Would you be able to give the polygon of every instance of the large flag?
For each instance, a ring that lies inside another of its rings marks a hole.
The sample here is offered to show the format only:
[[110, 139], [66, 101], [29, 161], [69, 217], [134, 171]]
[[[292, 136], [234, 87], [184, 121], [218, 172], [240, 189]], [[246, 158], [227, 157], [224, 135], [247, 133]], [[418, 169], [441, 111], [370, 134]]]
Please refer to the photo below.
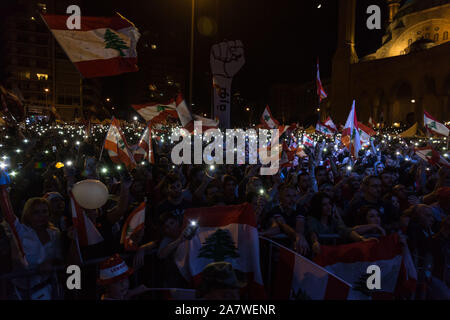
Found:
[[7, 223], [8, 224], [12, 234], [12, 237], [18, 249], [19, 257], [21, 261], [24, 266], [28, 266], [28, 261], [27, 261], [23, 245], [20, 239], [19, 234], [16, 227], [16, 223], [18, 223], [18, 218], [14, 214], [10, 200], [7, 188], [11, 181], [9, 176], [5, 171], [0, 171], [0, 207], [4, 218]]
[[117, 119], [113, 118], [108, 132], [105, 140], [104, 147], [108, 152], [111, 159], [114, 163], [123, 163], [128, 168], [132, 168], [136, 167], [136, 163], [134, 159], [133, 155], [125, 139], [125, 137], [120, 127], [120, 123]]
[[356, 158], [358, 157], [358, 153], [361, 148], [360, 138], [359, 133], [358, 126], [358, 122], [356, 114], [355, 104], [355, 100], [353, 100], [353, 104], [342, 133], [342, 143], [348, 148], [352, 155]]
[[175, 102], [173, 99], [163, 103], [157, 103], [153, 102], [149, 103], [131, 105], [141, 117], [150, 125], [158, 123], [166, 123], [169, 117], [176, 119], [178, 119], [178, 114], [176, 108]]
[[371, 136], [376, 135], [376, 131], [375, 131], [371, 128], [364, 125], [363, 123], [359, 122], [358, 123], [359, 133], [362, 147], [363, 146], [366, 147], [370, 145], [370, 138]]
[[142, 202], [128, 217], [123, 226], [120, 243], [124, 245], [125, 250], [130, 251], [134, 251], [138, 249], [138, 244], [133, 241], [133, 236], [143, 230], [145, 223], [145, 213], [146, 203]]
[[321, 102], [323, 99], [327, 98], [327, 95], [322, 85], [320, 77], [319, 66], [319, 59], [317, 59], [317, 77], [316, 81], [317, 89], [317, 94], [319, 98], [319, 102]]
[[424, 112], [424, 125], [426, 129], [432, 133], [439, 135], [445, 136], [449, 136], [449, 132], [450, 130], [444, 124], [437, 121], [432, 115], [425, 111]]
[[137, 28], [129, 20], [118, 14], [112, 17], [98, 17], [80, 16], [81, 22], [80, 29], [68, 29], [66, 23], [69, 17], [65, 15], [46, 15], [41, 16], [54, 36], [69, 58], [76, 66], [83, 77], [88, 78], [109, 76], [138, 71], [136, 46], [140, 36]]
[[250, 298], [261, 298], [265, 296], [260, 268], [258, 235], [255, 212], [250, 204], [246, 203], [241, 205], [221, 206], [186, 209], [184, 216], [184, 225], [195, 221], [199, 227], [193, 239], [183, 242], [178, 248], [175, 254], [175, 260], [180, 272], [187, 281], [192, 281], [195, 286], [201, 279], [201, 274], [204, 267], [213, 262], [226, 261], [231, 263], [233, 268], [245, 274], [247, 279], [247, 289]]
[[430, 146], [426, 147], [420, 148], [415, 148], [415, 153], [422, 159], [428, 163], [432, 165], [444, 166], [448, 168], [450, 167], [450, 163], [444, 158], [440, 155], [440, 153], [435, 150]]
[[346, 300], [350, 291], [351, 285], [347, 283], [322, 267], [289, 249], [269, 239], [261, 238], [261, 241], [266, 241], [272, 244], [271, 250], [278, 250], [278, 261], [275, 267], [275, 274], [271, 284], [272, 291], [271, 296], [272, 299], [293, 300]]
[[151, 127], [147, 126], [143, 134], [136, 147], [138, 147], [133, 152], [134, 159], [137, 163], [145, 159], [147, 159], [149, 163], [154, 164], [155, 162], [153, 149], [152, 144], [152, 134]]
[[265, 129], [275, 129], [279, 127], [279, 122], [273, 117], [269, 107], [268, 104], [265, 108], [261, 117], [261, 123]]
[[76, 233], [77, 237], [76, 238], [80, 246], [85, 246], [94, 245], [103, 241], [104, 240], [100, 233], [90, 219], [86, 215], [84, 210], [78, 204], [74, 198], [72, 194], [70, 196], [71, 202], [72, 218]]
[[[322, 245], [320, 254], [313, 261], [353, 286], [349, 293], [348, 299], [352, 300], [379, 299], [391, 299], [399, 292], [404, 292], [406, 287], [410, 288], [411, 283], [414, 290], [417, 274], [409, 254], [405, 256], [397, 234], [391, 234], [376, 241], [360, 242], [342, 245], [332, 246], [328, 246]], [[371, 290], [367, 288], [367, 279], [373, 273], [367, 274], [367, 268], [372, 265], [377, 265], [381, 271], [380, 275], [381, 279], [381, 289], [373, 289]]]

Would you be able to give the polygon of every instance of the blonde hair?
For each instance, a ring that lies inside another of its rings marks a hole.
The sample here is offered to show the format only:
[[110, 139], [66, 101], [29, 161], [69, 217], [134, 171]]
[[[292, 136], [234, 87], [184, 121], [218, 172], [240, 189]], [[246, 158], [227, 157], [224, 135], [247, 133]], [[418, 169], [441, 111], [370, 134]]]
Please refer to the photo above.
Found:
[[[33, 214], [33, 210], [36, 205], [41, 203], [46, 205], [48, 209], [49, 215], [51, 211], [50, 203], [44, 198], [38, 197], [34, 197], [29, 199], [25, 203], [22, 215], [21, 222], [26, 225], [31, 227], [31, 215]], [[47, 228], [48, 227], [49, 228], [53, 227], [53, 225], [49, 220]]]

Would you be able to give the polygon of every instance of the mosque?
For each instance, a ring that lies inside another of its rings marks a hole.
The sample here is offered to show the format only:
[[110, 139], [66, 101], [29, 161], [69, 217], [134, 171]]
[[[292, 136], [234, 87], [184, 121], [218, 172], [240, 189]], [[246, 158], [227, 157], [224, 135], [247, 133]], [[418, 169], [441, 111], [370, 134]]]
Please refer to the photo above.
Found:
[[423, 110], [427, 111], [439, 120], [450, 121], [450, 44], [449, 40], [450, 22], [450, 0], [386, 0], [389, 11], [389, 22], [380, 48], [365, 57], [358, 57], [355, 50], [355, 12], [356, 0], [339, 0], [339, 16], [338, 45], [333, 60], [331, 83], [329, 113], [339, 123], [344, 123], [353, 99], [355, 99], [358, 119], [365, 123], [370, 116], [375, 121], [413, 123], [417, 121], [423, 124]]

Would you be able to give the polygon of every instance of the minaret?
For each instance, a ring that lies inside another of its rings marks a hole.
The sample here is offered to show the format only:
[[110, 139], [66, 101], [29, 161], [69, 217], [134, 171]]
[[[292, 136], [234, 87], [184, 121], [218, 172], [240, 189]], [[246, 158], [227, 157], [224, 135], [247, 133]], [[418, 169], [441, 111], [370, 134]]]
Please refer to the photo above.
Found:
[[399, 9], [401, 0], [387, 0], [387, 2], [389, 9], [389, 21], [387, 22], [391, 23], [394, 19], [394, 18], [397, 13]]
[[332, 75], [332, 88], [331, 92], [332, 98], [331, 102], [333, 115], [339, 122], [343, 122], [350, 109], [352, 100], [350, 88], [351, 84], [351, 64], [359, 62], [355, 49], [354, 37], [355, 35], [355, 16], [356, 0], [339, 0], [339, 15], [338, 42], [337, 49], [333, 58]]

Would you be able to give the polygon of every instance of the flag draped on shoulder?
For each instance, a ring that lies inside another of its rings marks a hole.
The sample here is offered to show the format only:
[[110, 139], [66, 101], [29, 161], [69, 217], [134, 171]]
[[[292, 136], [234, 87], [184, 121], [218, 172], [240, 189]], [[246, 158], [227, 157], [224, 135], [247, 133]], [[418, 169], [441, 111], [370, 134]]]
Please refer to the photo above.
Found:
[[170, 118], [178, 119], [178, 114], [176, 108], [175, 102], [173, 99], [163, 103], [157, 103], [153, 102], [142, 104], [136, 104], [132, 105], [133, 109], [150, 125], [153, 125], [159, 123], [166, 123], [169, 117]]
[[231, 263], [233, 268], [245, 274], [247, 279], [247, 292], [251, 300], [265, 297], [260, 267], [259, 246], [255, 212], [250, 204], [246, 203], [241, 205], [219, 206], [204, 208], [196, 208], [186, 209], [184, 215], [184, 226], [193, 221], [197, 221], [199, 228], [192, 240], [183, 242], [178, 248], [175, 254], [175, 260], [179, 270], [185, 279], [196, 285], [201, 281], [202, 271], [207, 264], [214, 262], [226, 261]]
[[155, 162], [152, 143], [152, 134], [151, 127], [147, 126], [143, 133], [141, 138], [138, 143], [136, 147], [136, 150], [133, 151], [134, 160], [137, 162], [143, 161], [146, 158], [149, 163], [154, 164]]
[[84, 209], [79, 206], [75, 199], [71, 193], [70, 198], [71, 202], [72, 218], [75, 229], [77, 236], [77, 240], [80, 246], [87, 246], [96, 244], [102, 242], [104, 240], [100, 233], [90, 219], [86, 215]]
[[319, 59], [317, 59], [317, 77], [316, 81], [317, 89], [317, 94], [319, 98], [319, 102], [320, 102], [324, 99], [327, 98], [327, 95], [322, 85], [320, 77], [319, 64]]
[[268, 104], [265, 108], [261, 117], [261, 123], [265, 129], [275, 129], [279, 127], [279, 122], [273, 117], [269, 107]]
[[278, 250], [278, 261], [275, 267], [275, 274], [271, 286], [272, 290], [271, 295], [271, 299], [290, 300], [346, 300], [350, 291], [351, 285], [347, 283], [322, 267], [289, 249], [269, 239], [261, 238], [261, 241], [272, 242], [272, 250]]
[[358, 158], [358, 153], [361, 148], [360, 136], [359, 133], [358, 122], [356, 114], [355, 103], [354, 99], [351, 110], [348, 117], [342, 133], [342, 142], [350, 151], [354, 158]]
[[[404, 292], [406, 287], [414, 289], [417, 273], [410, 259], [410, 255], [403, 255], [402, 246], [396, 233], [382, 238], [377, 241], [360, 242], [334, 246], [321, 246], [321, 251], [319, 255], [315, 257], [314, 262], [323, 267], [328, 271], [341, 278], [352, 286], [347, 299], [351, 300], [382, 299], [392, 299], [399, 291]], [[381, 270], [381, 288], [369, 290], [367, 287], [367, 278], [371, 275], [366, 272], [369, 265], [377, 265]]]
[[435, 134], [443, 136], [449, 136], [449, 134], [450, 130], [442, 123], [441, 123], [435, 119], [432, 115], [425, 111], [424, 112], [424, 125], [427, 130], [432, 133]]
[[125, 139], [125, 137], [120, 127], [120, 123], [117, 119], [113, 118], [108, 132], [105, 141], [104, 147], [108, 152], [111, 159], [114, 163], [122, 163], [128, 168], [132, 168], [136, 167], [136, 163], [134, 159], [133, 154], [130, 149]]
[[124, 245], [125, 250], [130, 251], [136, 251], [138, 248], [138, 244], [134, 241], [133, 237], [144, 229], [145, 219], [145, 213], [146, 203], [142, 202], [128, 217], [123, 226], [120, 243]]
[[79, 71], [85, 78], [89, 78], [111, 76], [129, 72], [134, 72], [138, 71], [136, 46], [140, 36], [138, 29], [134, 25], [134, 24], [119, 14], [112, 17], [98, 17], [80, 16], [81, 21], [80, 25], [80, 29], [68, 29], [67, 24], [68, 15], [52, 15], [46, 14], [41, 16], [50, 30], [71, 61], [75, 64]]

